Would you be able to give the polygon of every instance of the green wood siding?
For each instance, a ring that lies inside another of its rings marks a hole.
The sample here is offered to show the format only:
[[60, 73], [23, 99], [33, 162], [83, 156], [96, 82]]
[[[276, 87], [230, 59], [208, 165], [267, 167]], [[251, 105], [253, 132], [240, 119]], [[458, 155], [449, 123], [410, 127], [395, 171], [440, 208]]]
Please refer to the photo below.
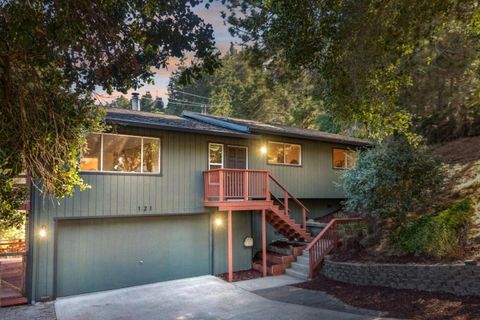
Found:
[[68, 220], [58, 223], [57, 276], [57, 297], [90, 292], [113, 289], [162, 281], [202, 275], [210, 274], [209, 245], [209, 219], [208, 215], [191, 216], [96, 219]]
[[[92, 188], [75, 194], [71, 197], [58, 200], [45, 197], [35, 192], [32, 218], [34, 243], [32, 243], [33, 267], [32, 291], [34, 300], [53, 296], [55, 219], [83, 217], [90, 218], [176, 214], [201, 214], [209, 212], [203, 205], [203, 185], [202, 172], [208, 168], [208, 143], [212, 142], [236, 145], [248, 146], [248, 163], [250, 169], [267, 169], [298, 198], [343, 198], [342, 192], [334, 186], [341, 170], [332, 170], [332, 147], [341, 146], [319, 142], [277, 137], [266, 137], [262, 140], [250, 140], [166, 131], [158, 131], [147, 129], [117, 128], [118, 133], [157, 137], [161, 138], [161, 175], [151, 175], [92, 173], [81, 174], [83, 178]], [[266, 155], [260, 153], [260, 147], [270, 140], [302, 144], [302, 167], [296, 167], [266, 164]], [[38, 239], [38, 227], [46, 224], [48, 232], [47, 239]]]
[[[252, 248], [245, 248], [243, 244], [244, 240], [247, 236], [252, 236], [252, 227], [251, 212], [248, 211], [232, 212], [232, 235], [233, 257], [233, 271], [247, 270], [252, 268]], [[218, 217], [223, 221], [222, 225], [218, 226], [211, 224], [214, 231], [213, 239], [214, 245], [214, 255], [213, 259], [214, 269], [214, 274], [224, 273], [228, 271], [227, 260], [228, 247], [227, 222], [227, 214], [224, 212], [217, 212], [211, 217], [214, 219]]]

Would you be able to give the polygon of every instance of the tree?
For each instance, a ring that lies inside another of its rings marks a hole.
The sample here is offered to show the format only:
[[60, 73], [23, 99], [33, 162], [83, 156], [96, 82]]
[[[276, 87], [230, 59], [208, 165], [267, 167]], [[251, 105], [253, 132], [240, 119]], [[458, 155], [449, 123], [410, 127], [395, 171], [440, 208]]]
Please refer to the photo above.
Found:
[[154, 105], [155, 103], [151, 94], [148, 90], [140, 99], [140, 110], [143, 111], [148, 112], [152, 112], [154, 108]]
[[314, 73], [301, 70], [291, 70], [286, 68], [282, 60], [267, 59], [259, 52], [253, 49], [245, 50], [237, 50], [233, 48], [221, 59], [222, 66], [210, 75], [206, 75], [201, 79], [186, 86], [179, 85], [177, 76], [173, 75], [170, 80], [169, 87], [170, 100], [167, 109], [169, 113], [179, 114], [183, 109], [199, 111], [202, 103], [208, 104], [208, 112], [215, 115], [237, 117], [269, 122], [274, 122], [309, 128], [318, 128], [321, 123], [319, 119], [322, 113], [322, 102], [318, 97], [318, 90], [315, 84], [318, 80], [318, 76]]
[[107, 104], [107, 108], [108, 107], [123, 109], [131, 109], [131, 101], [122, 95], [111, 102], [112, 103]]
[[[189, 52], [193, 52], [193, 62], [180, 77], [181, 82], [196, 78], [203, 72], [210, 72], [218, 65], [212, 26], [206, 23], [192, 11], [192, 7], [201, 4], [200, 0], [184, 0], [171, 2], [155, 1], [108, 0], [104, 1], [69, 1], [47, 0], [19, 1], [8, 0], [0, 3], [0, 122], [0, 181], [9, 181], [24, 169], [31, 175], [40, 190], [56, 197], [61, 197], [72, 194], [76, 186], [85, 187], [78, 173], [78, 158], [85, 145], [85, 137], [90, 131], [101, 130], [101, 112], [93, 103], [92, 94], [97, 86], [110, 93], [114, 90], [124, 92], [152, 80], [153, 68], [165, 68], [170, 57], [183, 58]], [[2, 215], [8, 195], [8, 191], [2, 194]]]
[[364, 151], [359, 154], [355, 167], [344, 172], [340, 179], [346, 198], [344, 202], [347, 209], [365, 214], [383, 218], [388, 217], [395, 217], [401, 222], [407, 214], [429, 206], [431, 200], [441, 189], [445, 180], [445, 173], [440, 161], [435, 157], [424, 147], [414, 147], [403, 137], [395, 137], [385, 143]]
[[228, 18], [232, 33], [242, 38], [246, 45], [259, 47], [267, 56], [274, 57], [282, 56], [293, 68], [304, 68], [318, 73], [321, 77], [319, 89], [326, 109], [344, 128], [353, 128], [356, 134], [379, 141], [395, 132], [400, 132], [415, 140], [411, 127], [417, 133], [426, 134], [435, 141], [438, 133], [450, 137], [469, 133], [467, 129], [480, 123], [478, 74], [480, 13], [478, 3], [472, 0], [419, 1], [410, 0], [364, 1], [346, 0], [334, 1], [286, 0], [266, 1], [244, 0], [227, 2], [231, 10]]

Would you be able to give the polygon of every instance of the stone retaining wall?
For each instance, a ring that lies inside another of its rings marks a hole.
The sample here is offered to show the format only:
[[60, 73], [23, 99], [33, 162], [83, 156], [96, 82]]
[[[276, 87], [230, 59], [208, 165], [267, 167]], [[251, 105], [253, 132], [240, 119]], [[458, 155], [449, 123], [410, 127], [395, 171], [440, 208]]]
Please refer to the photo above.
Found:
[[338, 281], [360, 285], [368, 285], [388, 287], [400, 289], [410, 289], [437, 292], [445, 292], [460, 295], [473, 295], [480, 296], [480, 266], [474, 266], [461, 264], [445, 265], [392, 264], [361, 263], [339, 262], [333, 261], [327, 257], [321, 272], [327, 277]]

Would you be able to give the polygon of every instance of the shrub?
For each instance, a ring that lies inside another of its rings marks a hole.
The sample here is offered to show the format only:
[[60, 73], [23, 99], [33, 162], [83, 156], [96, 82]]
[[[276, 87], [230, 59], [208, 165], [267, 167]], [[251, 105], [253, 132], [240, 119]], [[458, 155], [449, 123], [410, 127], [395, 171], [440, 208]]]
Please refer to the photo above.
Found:
[[444, 210], [435, 215], [428, 215], [420, 217], [404, 222], [391, 237], [390, 242], [393, 247], [402, 254], [428, 255], [439, 258], [451, 257], [462, 251], [460, 247], [463, 241], [467, 236], [467, 230], [474, 214], [474, 206], [470, 198], [453, 203]]
[[429, 204], [430, 199], [442, 188], [445, 178], [445, 173], [441, 162], [423, 147], [413, 147], [404, 137], [398, 137], [385, 143], [359, 153], [355, 168], [346, 171], [341, 175], [340, 180], [347, 199], [344, 203], [346, 209], [380, 217], [396, 217], [402, 220], [407, 213], [421, 209]]

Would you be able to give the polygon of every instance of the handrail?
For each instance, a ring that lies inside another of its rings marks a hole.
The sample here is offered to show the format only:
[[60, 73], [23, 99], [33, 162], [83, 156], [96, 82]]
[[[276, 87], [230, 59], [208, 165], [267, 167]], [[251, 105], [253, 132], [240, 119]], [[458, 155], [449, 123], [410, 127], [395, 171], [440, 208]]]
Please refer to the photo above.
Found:
[[292, 194], [276, 179], [269, 173], [269, 176], [277, 185], [279, 187], [285, 192], [301, 207], [307, 211], [305, 212], [310, 212], [308, 208], [307, 208]]
[[350, 223], [357, 222], [362, 220], [362, 218], [340, 218], [338, 219], [332, 219], [323, 229], [311, 242], [306, 248], [305, 250], [307, 250], [309, 255], [309, 261], [310, 265], [309, 270], [309, 277], [312, 278], [315, 270], [320, 264], [328, 253], [335, 248], [338, 244], [338, 224]]
[[[276, 196], [271, 192], [270, 193], [271, 197], [273, 197], [273, 199], [280, 203], [282, 206], [284, 205], [278, 197]], [[288, 209], [288, 212], [290, 212], [290, 209]]]
[[249, 169], [239, 169], [231, 168], [233, 169], [227, 168], [218, 168], [216, 169], [211, 169], [203, 171], [205, 173], [211, 172], [226, 171], [233, 171], [250, 172], [258, 172], [269, 173], [269, 171], [267, 170]]

